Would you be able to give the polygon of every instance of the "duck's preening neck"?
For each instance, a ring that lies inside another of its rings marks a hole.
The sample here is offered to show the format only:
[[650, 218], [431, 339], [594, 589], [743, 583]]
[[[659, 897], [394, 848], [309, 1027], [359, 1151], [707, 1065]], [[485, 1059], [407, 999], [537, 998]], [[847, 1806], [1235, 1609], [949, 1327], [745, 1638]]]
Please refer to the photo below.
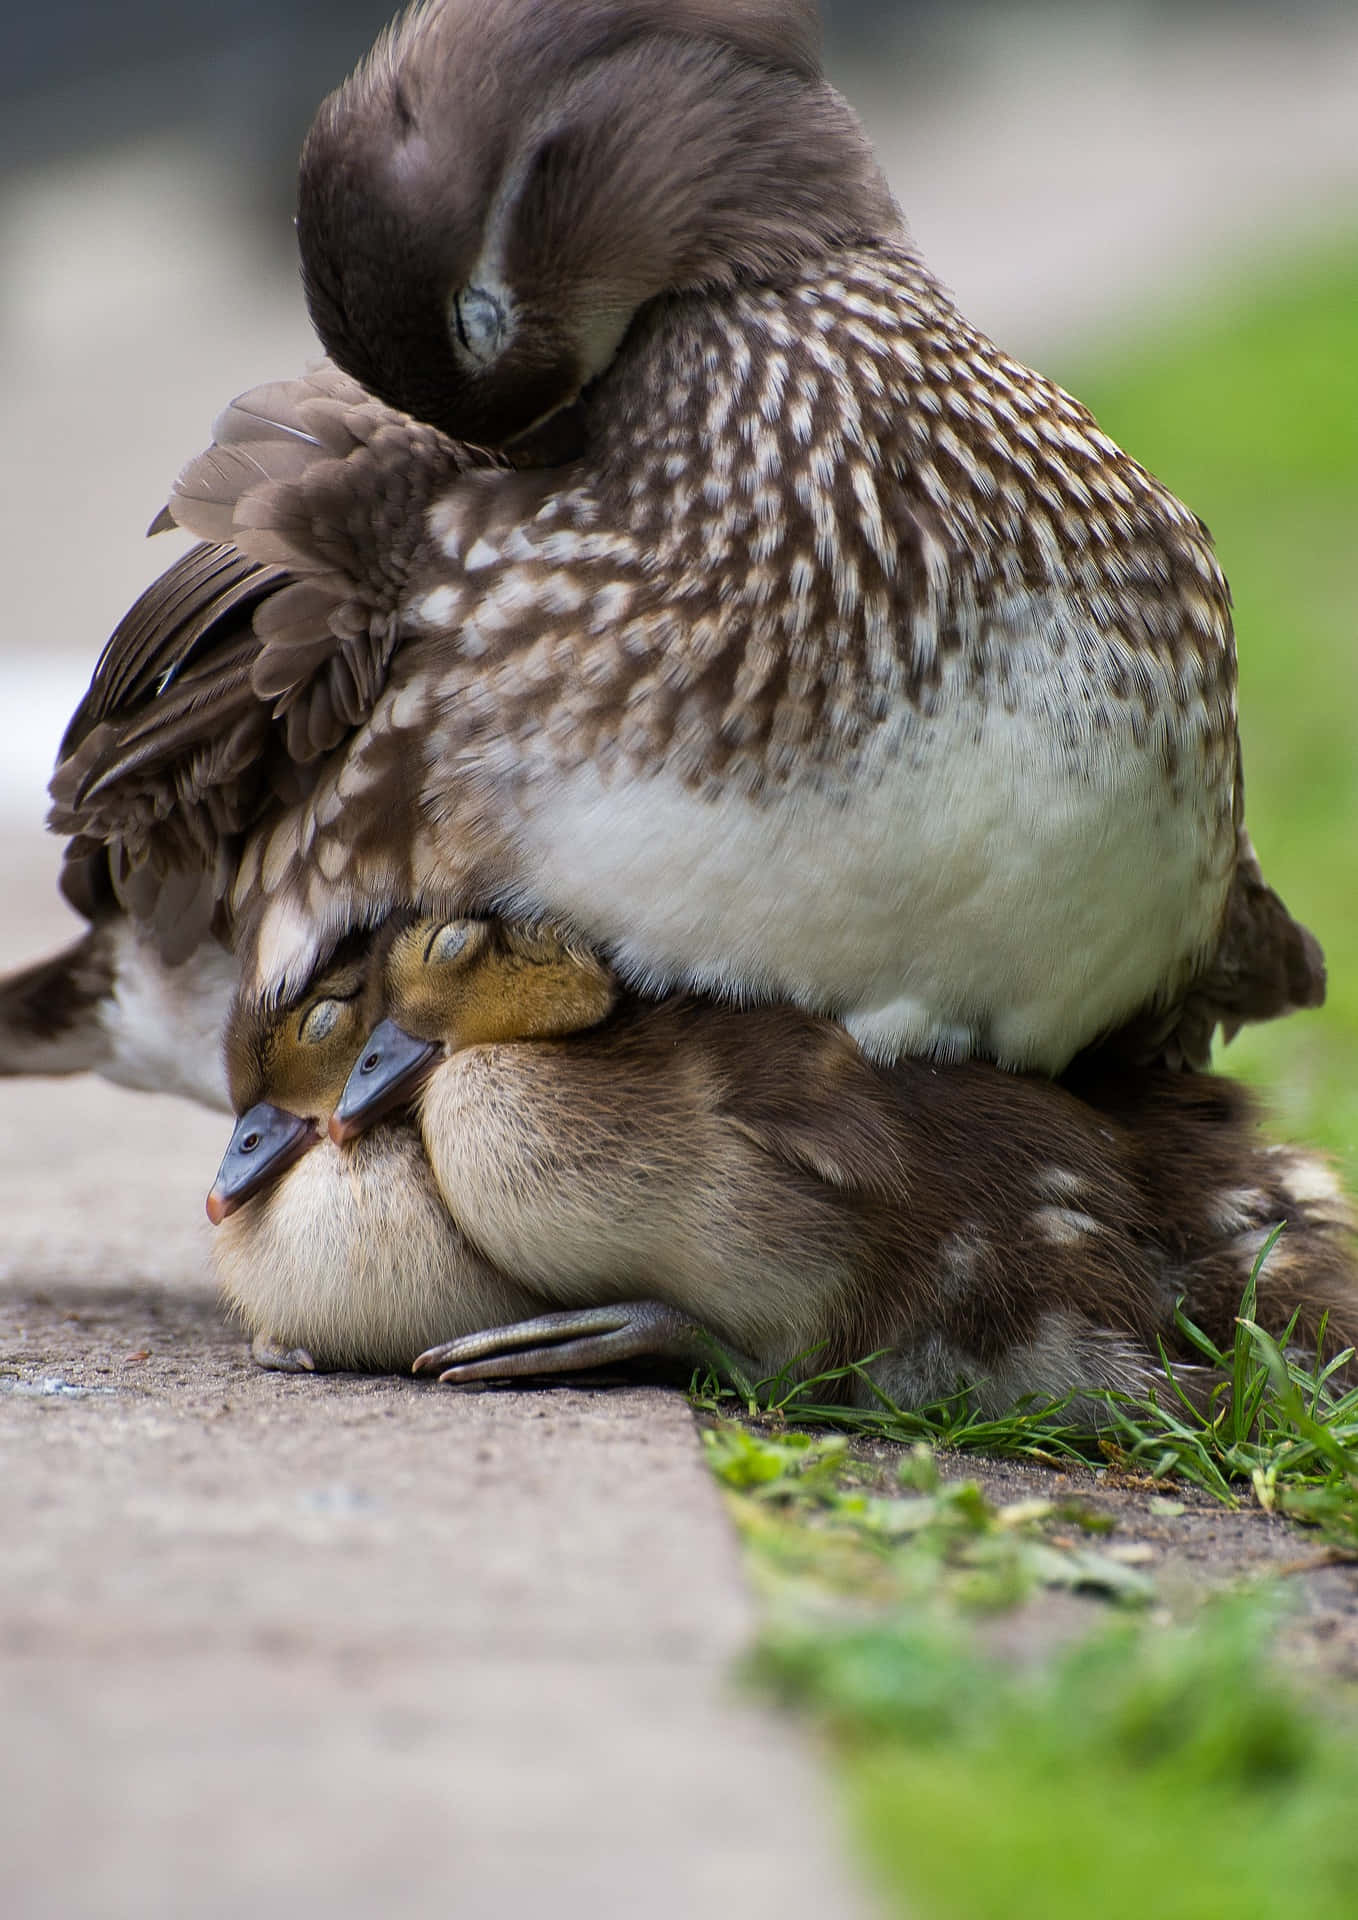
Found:
[[805, 6], [737, 5], [729, 12], [688, 0], [663, 8], [651, 0], [536, 0], [446, 0], [405, 20], [321, 111], [303, 155], [298, 231], [312, 316], [330, 354], [373, 392], [459, 437], [500, 445], [570, 401], [609, 364], [636, 310], [661, 293], [773, 279], [836, 246], [900, 233], [900, 217], [856, 117], [821, 74], [805, 38]]

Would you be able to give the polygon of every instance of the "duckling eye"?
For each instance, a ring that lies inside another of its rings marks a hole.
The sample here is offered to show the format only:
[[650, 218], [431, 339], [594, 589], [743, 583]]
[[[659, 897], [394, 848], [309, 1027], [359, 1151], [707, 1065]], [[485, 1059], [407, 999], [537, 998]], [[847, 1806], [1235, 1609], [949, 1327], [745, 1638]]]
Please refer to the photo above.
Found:
[[445, 920], [442, 926], [435, 928], [424, 951], [424, 963], [427, 967], [438, 966], [449, 960], [455, 960], [472, 936], [472, 928], [482, 924], [476, 920]]
[[256, 1150], [260, 1143], [261, 1135], [256, 1131], [251, 1131], [241, 1139], [238, 1145], [238, 1151], [247, 1154]]
[[336, 999], [324, 999], [315, 1003], [304, 1015], [299, 1028], [299, 1039], [309, 1045], [319, 1044], [332, 1034], [338, 1023], [345, 1003]]
[[503, 302], [485, 287], [470, 286], [453, 293], [448, 305], [449, 331], [455, 355], [478, 368], [488, 365], [501, 355], [509, 330], [509, 317]]

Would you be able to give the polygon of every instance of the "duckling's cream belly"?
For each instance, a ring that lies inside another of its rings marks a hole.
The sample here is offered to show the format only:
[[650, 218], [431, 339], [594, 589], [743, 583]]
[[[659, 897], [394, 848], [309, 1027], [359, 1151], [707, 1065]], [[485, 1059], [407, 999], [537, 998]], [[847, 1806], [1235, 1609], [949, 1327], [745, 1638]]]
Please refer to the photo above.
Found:
[[242, 1206], [217, 1229], [212, 1242], [217, 1273], [227, 1302], [251, 1332], [282, 1348], [304, 1347], [321, 1367], [407, 1371], [418, 1354], [436, 1343], [538, 1310], [538, 1304], [487, 1265], [451, 1225], [416, 1137], [408, 1128], [382, 1127], [343, 1150], [325, 1141], [307, 1152], [270, 1192]]
[[561, 1042], [480, 1046], [456, 1053], [431, 1075], [422, 1094], [420, 1124], [430, 1164], [451, 1215], [486, 1256], [555, 1305], [593, 1305], [644, 1298], [667, 1302], [772, 1371], [819, 1340], [854, 1287], [852, 1230], [831, 1204], [714, 1112], [700, 1067], [673, 1046], [632, 1058], [596, 1051], [590, 1035]]
[[945, 684], [930, 718], [904, 706], [881, 725], [842, 784], [826, 776], [753, 800], [732, 789], [709, 795], [669, 771], [602, 771], [598, 761], [566, 768], [545, 755], [515, 794], [517, 847], [527, 903], [570, 918], [640, 984], [782, 997], [839, 1015], [872, 1054], [987, 1055], [1010, 1067], [1058, 1071], [1080, 1047], [1150, 1003], [1171, 1001], [1215, 941], [1233, 868], [1232, 781], [1217, 716], [1204, 705], [1176, 713], [1172, 748], [1163, 719], [1133, 727], [1125, 704], [1064, 683], [1071, 646], [1056, 648], [1048, 636], [1011, 660], [1012, 707], [981, 704]]

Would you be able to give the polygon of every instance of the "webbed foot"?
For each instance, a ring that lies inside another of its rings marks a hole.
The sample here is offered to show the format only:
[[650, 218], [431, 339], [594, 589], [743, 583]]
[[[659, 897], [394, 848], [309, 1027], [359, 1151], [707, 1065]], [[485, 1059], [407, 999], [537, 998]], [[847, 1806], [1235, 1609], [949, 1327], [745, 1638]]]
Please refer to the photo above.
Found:
[[286, 1348], [258, 1333], [251, 1342], [251, 1359], [260, 1369], [289, 1373], [313, 1373], [317, 1371], [316, 1363], [309, 1351], [300, 1347]]
[[460, 1385], [522, 1377], [561, 1374], [642, 1358], [662, 1359], [689, 1364], [709, 1364], [725, 1370], [725, 1357], [716, 1339], [705, 1327], [660, 1302], [642, 1301], [554, 1313], [468, 1335], [429, 1349], [413, 1363], [416, 1375], [437, 1374], [440, 1384]]

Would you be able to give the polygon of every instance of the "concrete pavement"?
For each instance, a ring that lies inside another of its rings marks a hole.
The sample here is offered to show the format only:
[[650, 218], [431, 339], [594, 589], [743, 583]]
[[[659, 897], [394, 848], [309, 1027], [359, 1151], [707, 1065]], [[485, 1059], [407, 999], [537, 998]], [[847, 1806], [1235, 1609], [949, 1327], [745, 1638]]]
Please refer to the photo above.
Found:
[[[218, 1313], [206, 1264], [202, 1198], [228, 1129], [223, 1119], [84, 1081], [0, 1084], [0, 1909], [14, 1920], [346, 1915], [646, 1916], [678, 1920], [723, 1909], [770, 1920], [801, 1903], [836, 1919], [863, 1911], [836, 1853], [827, 1789], [801, 1731], [741, 1699], [729, 1671], [753, 1624], [735, 1546], [682, 1396], [653, 1389], [465, 1396], [402, 1381], [261, 1375]], [[9, 848], [6, 935], [31, 953], [55, 921], [45, 863]]]
[[681, 1397], [657, 1390], [461, 1396], [392, 1381], [272, 1379], [251, 1371], [200, 1283], [168, 1289], [81, 1283], [7, 1292], [0, 1314], [0, 1502], [7, 1548], [0, 1573], [0, 1844], [7, 1914], [18, 1916], [444, 1915], [695, 1916], [723, 1910], [772, 1919], [802, 1903], [834, 1917], [861, 1910], [833, 1854], [830, 1813], [802, 1733], [738, 1698], [727, 1670], [751, 1625], [733, 1546]]

